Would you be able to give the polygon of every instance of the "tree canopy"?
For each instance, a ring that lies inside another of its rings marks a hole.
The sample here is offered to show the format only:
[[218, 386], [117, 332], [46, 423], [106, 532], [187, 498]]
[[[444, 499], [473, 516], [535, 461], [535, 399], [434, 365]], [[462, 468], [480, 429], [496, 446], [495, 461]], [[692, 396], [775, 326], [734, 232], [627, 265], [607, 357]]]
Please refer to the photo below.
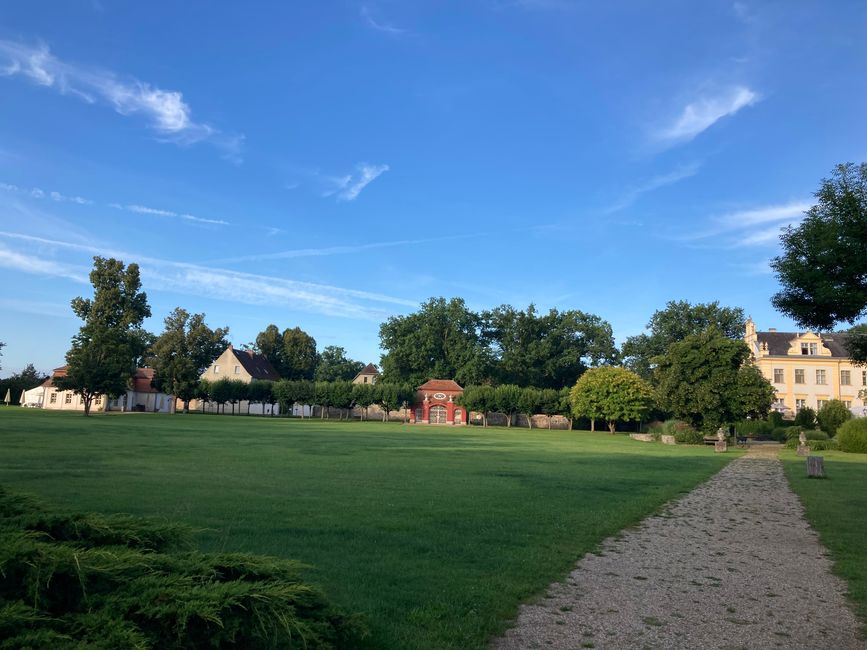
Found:
[[92, 400], [97, 395], [105, 395], [110, 398], [124, 393], [138, 361], [147, 349], [149, 336], [142, 328], [142, 321], [151, 314], [146, 294], [142, 292], [138, 264], [125, 265], [121, 260], [96, 256], [90, 278], [94, 291], [93, 299], [78, 297], [72, 300], [71, 305], [75, 314], [85, 322], [72, 340], [72, 346], [66, 356], [68, 374], [56, 383], [61, 390], [72, 390], [82, 396], [85, 416], [89, 415]]
[[[804, 327], [826, 331], [841, 323], [851, 324], [867, 314], [867, 243], [867, 163], [847, 163], [836, 166], [830, 178], [823, 179], [815, 195], [817, 202], [807, 211], [804, 220], [796, 227], [789, 226], [781, 236], [782, 254], [774, 259], [771, 265], [782, 287], [772, 298], [773, 307], [794, 319]], [[850, 333], [849, 353], [858, 363], [867, 363], [867, 331], [855, 330]]]
[[318, 381], [333, 381], [344, 380], [351, 381], [364, 368], [364, 363], [348, 358], [343, 347], [335, 346], [326, 346], [319, 356], [319, 360], [315, 372], [315, 379]]
[[691, 335], [669, 346], [667, 353], [659, 358], [654, 376], [658, 404], [676, 416], [705, 431], [712, 431], [722, 425], [739, 420], [747, 416], [765, 417], [769, 411], [775, 394], [774, 388], [757, 369], [745, 365], [749, 357], [749, 349], [743, 341], [730, 339], [712, 328], [700, 333]]
[[717, 302], [692, 304], [687, 301], [669, 301], [664, 309], [655, 311], [647, 325], [648, 333], [628, 337], [622, 346], [621, 353], [625, 366], [647, 379], [651, 378], [655, 358], [665, 354], [671, 344], [681, 341], [688, 336], [700, 333], [710, 328], [714, 328], [725, 337], [734, 340], [743, 338], [745, 321], [743, 309], [722, 306]]
[[188, 410], [189, 401], [197, 395], [200, 375], [227, 346], [228, 327], [212, 329], [205, 324], [205, 314], [191, 314], [178, 306], [164, 319], [165, 327], [163, 333], [153, 342], [148, 362], [154, 370], [154, 386], [160, 390], [175, 396], [184, 402], [184, 411]]
[[581, 376], [571, 390], [570, 394], [573, 413], [577, 417], [606, 420], [610, 433], [615, 433], [617, 421], [631, 421], [640, 420], [648, 410], [652, 399], [653, 391], [649, 384], [636, 374], [623, 368], [605, 366], [589, 370]]
[[257, 335], [254, 346], [257, 352], [265, 356], [282, 378], [291, 380], [304, 379], [310, 380], [314, 379], [316, 368], [319, 361], [315, 339], [299, 327], [284, 329], [282, 333], [276, 325], [270, 324], [261, 332]]

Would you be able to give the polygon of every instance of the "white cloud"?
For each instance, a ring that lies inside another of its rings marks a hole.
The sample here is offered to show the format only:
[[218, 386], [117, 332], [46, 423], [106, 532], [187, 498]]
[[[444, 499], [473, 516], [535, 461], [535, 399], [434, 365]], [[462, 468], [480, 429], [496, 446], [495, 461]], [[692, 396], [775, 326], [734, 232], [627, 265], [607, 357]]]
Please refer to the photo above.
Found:
[[684, 179], [694, 176], [698, 171], [700, 167], [700, 163], [691, 163], [691, 164], [680, 167], [669, 173], [656, 176], [643, 183], [636, 186], [628, 190], [613, 204], [603, 211], [604, 213], [609, 214], [623, 209], [631, 205], [636, 201], [644, 194], [676, 183]]
[[56, 202], [69, 202], [81, 205], [90, 205], [94, 202], [79, 196], [71, 196], [62, 194], [56, 191], [47, 191], [37, 187], [26, 190], [16, 185], [7, 183], [0, 183], [0, 189], [15, 194], [27, 194], [33, 198], [42, 199], [49, 198]]
[[659, 129], [655, 132], [654, 137], [657, 141], [673, 144], [691, 140], [723, 118], [733, 115], [745, 107], [751, 106], [760, 99], [758, 94], [745, 86], [737, 86], [714, 95], [705, 95], [690, 103], [685, 106], [678, 117], [670, 124]]
[[356, 167], [356, 172], [339, 177], [331, 177], [326, 180], [332, 186], [323, 193], [324, 196], [330, 196], [335, 195], [338, 201], [354, 201], [365, 187], [383, 173], [389, 170], [388, 164], [374, 165], [363, 163], [359, 163]]
[[707, 229], [680, 237], [681, 240], [692, 241], [712, 239], [727, 247], [756, 246], [777, 244], [782, 228], [800, 222], [804, 214], [813, 205], [805, 201], [795, 201], [787, 203], [737, 211], [714, 217]]
[[[392, 313], [382, 305], [414, 307], [418, 302], [379, 293], [270, 276], [252, 274], [187, 263], [170, 261], [97, 246], [49, 239], [27, 234], [0, 231], [0, 237], [44, 250], [64, 250], [93, 255], [108, 255], [139, 264], [146, 291], [171, 291], [250, 305], [267, 305], [294, 309], [340, 317], [370, 320], [381, 320]], [[20, 254], [7, 258], [2, 254], [6, 249], [0, 247], [0, 265], [27, 273], [72, 277], [71, 268], [43, 259]], [[75, 272], [76, 281], [87, 282], [86, 272]]]
[[61, 60], [54, 56], [46, 45], [33, 46], [7, 39], [0, 39], [0, 76], [22, 76], [41, 86], [55, 89], [62, 94], [71, 94], [90, 104], [102, 101], [112, 106], [121, 115], [143, 115], [162, 139], [182, 144], [209, 141], [223, 152], [225, 157], [236, 162], [240, 161], [240, 151], [244, 136], [224, 134], [208, 124], [193, 120], [191, 108], [184, 100], [181, 91], [164, 90], [133, 78], [121, 79], [112, 72], [80, 67]]
[[222, 220], [197, 217], [193, 215], [187, 214], [181, 214], [178, 216], [182, 219], [199, 223], [218, 225], [229, 225], [229, 222]]
[[393, 35], [398, 35], [405, 34], [407, 30], [395, 26], [375, 19], [373, 15], [373, 12], [368, 5], [362, 5], [360, 11], [362, 17], [368, 26], [376, 30]]
[[188, 213], [180, 213], [170, 210], [150, 207], [136, 204], [124, 205], [114, 203], [109, 206], [139, 214], [142, 214], [178, 218], [197, 223], [216, 225], [231, 225], [228, 221], [217, 219], [198, 217]]
[[67, 278], [79, 282], [87, 282], [87, 272], [82, 269], [59, 263], [53, 260], [20, 253], [0, 246], [0, 267], [29, 274], [42, 275]]

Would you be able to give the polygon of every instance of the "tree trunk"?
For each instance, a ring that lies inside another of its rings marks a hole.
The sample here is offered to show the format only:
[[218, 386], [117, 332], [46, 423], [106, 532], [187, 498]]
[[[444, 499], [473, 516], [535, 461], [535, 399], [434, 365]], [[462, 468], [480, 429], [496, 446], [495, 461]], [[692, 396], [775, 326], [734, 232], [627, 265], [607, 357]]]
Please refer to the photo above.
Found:
[[506, 414], [507, 418], [507, 428], [510, 428], [512, 423], [512, 414], [511, 412]]
[[609, 421], [608, 424], [609, 432], [614, 435], [616, 428], [616, 421]]
[[486, 428], [487, 428], [488, 424], [487, 417], [487, 412], [485, 411], [484, 410], [482, 414], [483, 420], [483, 427]]
[[190, 400], [184, 400], [183, 413], [188, 415], [189, 411], [189, 406]]
[[93, 398], [88, 398], [87, 396], [83, 395], [82, 395], [84, 403], [84, 415], [85, 417], [89, 417], [90, 412], [91, 400]]
[[574, 423], [574, 419], [570, 417], [569, 420], [569, 429], [570, 431], [573, 430]]
[[527, 414], [528, 426], [529, 429], [532, 429], [532, 416], [531, 414]]
[[591, 418], [591, 432], [595, 432], [595, 418]]
[[552, 427], [552, 416], [550, 415], [548, 415], [548, 427], [546, 427], [550, 430]]

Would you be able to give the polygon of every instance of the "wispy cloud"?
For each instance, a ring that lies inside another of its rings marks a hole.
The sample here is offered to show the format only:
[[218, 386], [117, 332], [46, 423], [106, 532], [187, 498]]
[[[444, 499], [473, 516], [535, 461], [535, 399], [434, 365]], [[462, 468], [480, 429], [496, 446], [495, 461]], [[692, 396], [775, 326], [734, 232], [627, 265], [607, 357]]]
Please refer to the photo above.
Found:
[[614, 213], [630, 206], [634, 203], [644, 194], [648, 193], [666, 186], [672, 185], [680, 181], [693, 176], [699, 171], [701, 164], [697, 162], [682, 166], [669, 173], [656, 176], [640, 184], [629, 189], [614, 203], [603, 211], [606, 214]]
[[27, 195], [33, 198], [42, 199], [49, 199], [58, 202], [67, 202], [82, 205], [92, 205], [94, 201], [78, 196], [66, 195], [56, 191], [47, 191], [37, 187], [29, 188], [23, 188], [13, 184], [5, 183], [0, 182], [0, 189], [7, 192], [17, 194]]
[[760, 99], [758, 93], [744, 86], [736, 86], [714, 94], [706, 94], [687, 104], [672, 122], [656, 130], [653, 134], [653, 138], [660, 143], [669, 144], [675, 144], [689, 141], [725, 117], [734, 115], [743, 108], [753, 105]]
[[445, 236], [432, 238], [410, 239], [352, 245], [333, 246], [317, 248], [294, 249], [270, 253], [257, 254], [218, 260], [223, 263], [230, 263], [311, 257], [316, 257], [337, 255], [354, 254], [378, 249], [411, 246], [429, 243], [484, 237], [485, 233], [476, 233]]
[[368, 26], [376, 30], [392, 35], [401, 35], [407, 33], [406, 29], [400, 28], [388, 23], [374, 17], [375, 10], [369, 5], [363, 4], [360, 9], [361, 17]]
[[799, 222], [812, 204], [806, 201], [795, 201], [787, 203], [760, 207], [732, 212], [712, 218], [709, 227], [704, 230], [685, 235], [678, 238], [683, 241], [713, 240], [724, 247], [742, 247], [775, 244], [778, 240], [782, 228]]
[[376, 164], [358, 163], [353, 173], [338, 177], [326, 177], [326, 183], [330, 186], [323, 192], [323, 196], [336, 196], [338, 201], [354, 201], [365, 187], [390, 168], [387, 164]]
[[0, 76], [25, 78], [37, 85], [53, 89], [64, 95], [72, 95], [89, 104], [106, 103], [121, 115], [138, 115], [144, 117], [152, 129], [158, 133], [159, 139], [187, 145], [206, 140], [221, 150], [225, 158], [237, 163], [240, 159], [243, 136], [224, 133], [208, 124], [193, 119], [191, 110], [180, 91], [165, 90], [134, 78], [121, 78], [114, 73], [99, 69], [82, 67], [63, 61], [52, 54], [47, 45], [39, 44], [35, 46], [12, 40], [0, 39]]
[[[252, 274], [138, 255], [130, 252], [18, 233], [0, 231], [0, 237], [44, 251], [59, 250], [73, 251], [90, 255], [109, 255], [140, 264], [144, 287], [149, 291], [171, 291], [250, 305], [269, 305], [340, 317], [379, 321], [392, 313], [394, 306], [415, 307], [417, 302], [380, 293], [271, 276]], [[71, 268], [46, 258], [21, 254], [3, 257], [4, 248], [0, 248], [0, 265], [27, 273], [65, 277], [86, 283], [86, 272], [71, 272]]]
[[116, 203], [111, 203], [110, 207], [138, 214], [149, 215], [172, 218], [177, 218], [197, 223], [213, 225], [231, 225], [228, 221], [220, 219], [205, 218], [192, 215], [188, 213], [179, 213], [168, 209], [156, 208], [135, 204], [130, 204], [124, 205]]

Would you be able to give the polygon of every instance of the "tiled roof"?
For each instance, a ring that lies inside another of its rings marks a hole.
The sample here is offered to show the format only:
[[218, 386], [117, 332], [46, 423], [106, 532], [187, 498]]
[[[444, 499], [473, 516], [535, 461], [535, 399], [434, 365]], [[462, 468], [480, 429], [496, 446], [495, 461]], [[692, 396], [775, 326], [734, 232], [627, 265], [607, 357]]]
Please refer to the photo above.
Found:
[[[802, 333], [786, 332], [757, 332], [757, 337], [760, 347], [766, 343], [769, 356], [788, 356], [792, 340], [800, 336]], [[819, 334], [823, 343], [830, 351], [833, 358], [848, 358], [849, 354], [845, 346], [847, 333], [831, 333], [827, 334]]]
[[66, 365], [53, 369], [52, 375], [41, 384], [41, 386], [46, 387], [53, 387], [54, 385], [53, 380], [59, 378], [65, 377], [67, 374], [67, 367]]
[[232, 352], [239, 362], [250, 375], [252, 379], [275, 381], [280, 379], [279, 375], [265, 356], [248, 350], [239, 350], [232, 348]]
[[369, 362], [356, 376], [356, 377], [364, 375], [371, 375], [378, 376], [379, 372], [377, 366]]
[[418, 390], [441, 391], [463, 391], [463, 388], [453, 380], [444, 380], [432, 379], [418, 387]]

